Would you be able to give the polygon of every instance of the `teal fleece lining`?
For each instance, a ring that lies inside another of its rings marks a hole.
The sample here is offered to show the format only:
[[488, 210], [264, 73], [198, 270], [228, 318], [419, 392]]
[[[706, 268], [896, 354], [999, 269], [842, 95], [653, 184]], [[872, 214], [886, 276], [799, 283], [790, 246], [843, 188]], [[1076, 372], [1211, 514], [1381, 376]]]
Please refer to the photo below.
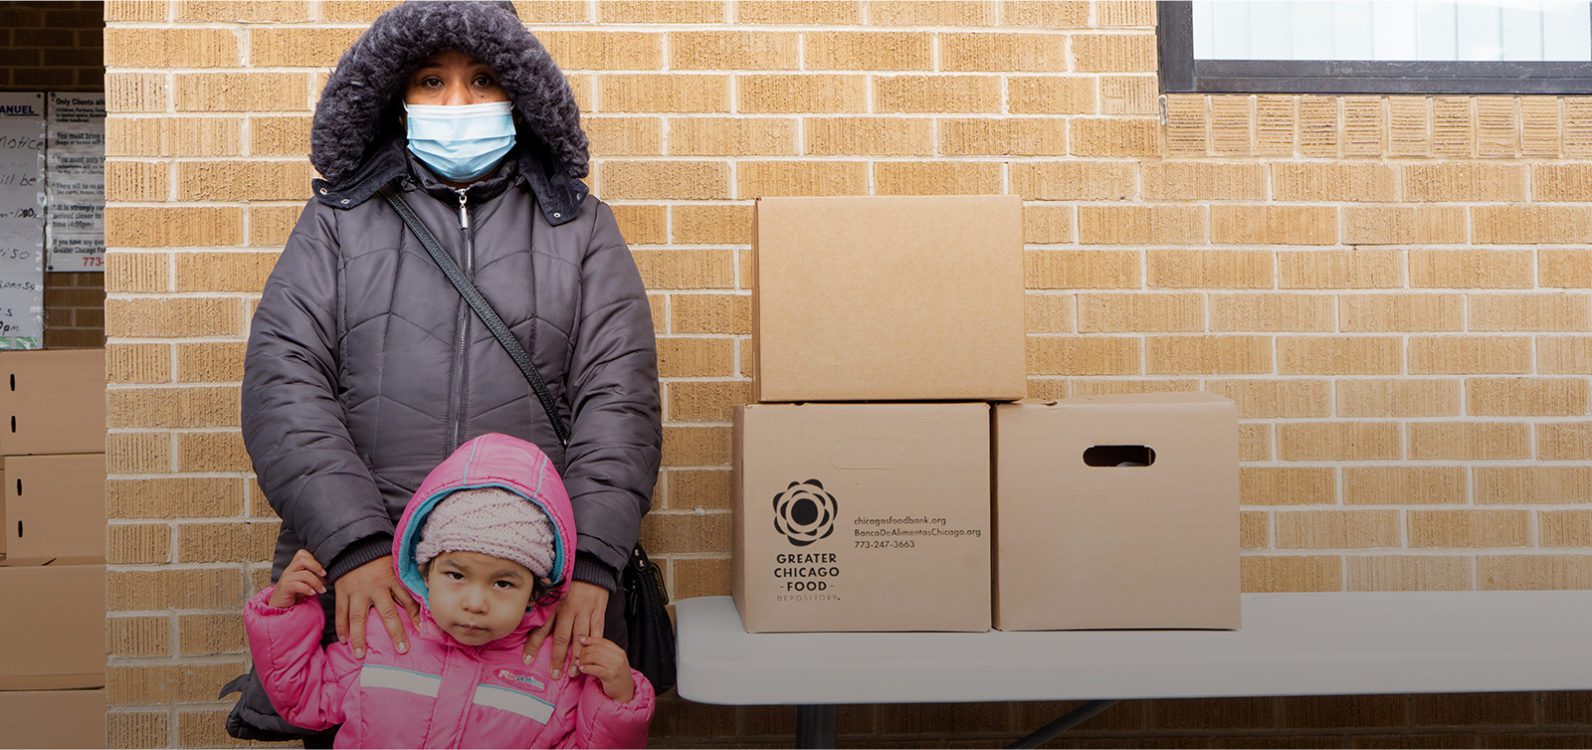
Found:
[[[507, 484], [499, 482], [487, 482], [458, 485], [439, 490], [423, 500], [411, 516], [409, 524], [405, 528], [399, 549], [398, 567], [400, 580], [413, 591], [418, 592], [429, 608], [429, 589], [416, 561], [416, 551], [425, 519], [438, 503], [453, 493], [466, 490], [488, 488], [497, 488], [509, 491], [533, 504], [545, 514], [557, 532], [558, 526], [554, 516], [542, 502]], [[564, 582], [565, 547], [562, 533], [554, 533], [555, 556], [550, 584], [556, 588]]]

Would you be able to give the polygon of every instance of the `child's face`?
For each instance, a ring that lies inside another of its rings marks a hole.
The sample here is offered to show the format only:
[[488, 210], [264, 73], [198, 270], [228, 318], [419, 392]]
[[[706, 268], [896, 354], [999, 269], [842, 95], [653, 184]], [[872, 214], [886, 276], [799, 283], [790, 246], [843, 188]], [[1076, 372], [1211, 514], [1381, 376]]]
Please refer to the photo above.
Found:
[[476, 552], [452, 551], [443, 553], [430, 561], [426, 576], [431, 613], [438, 625], [460, 642], [472, 646], [484, 644], [510, 634], [520, 623], [532, 597], [535, 578], [531, 571], [516, 562]]

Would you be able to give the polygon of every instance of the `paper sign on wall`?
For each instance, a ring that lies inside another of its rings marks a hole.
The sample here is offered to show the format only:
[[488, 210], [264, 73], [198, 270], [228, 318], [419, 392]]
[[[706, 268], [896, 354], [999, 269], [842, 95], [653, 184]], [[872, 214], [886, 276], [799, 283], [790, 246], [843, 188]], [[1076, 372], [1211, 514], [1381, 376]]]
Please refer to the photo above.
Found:
[[46, 127], [44, 94], [0, 92], [0, 349], [34, 349], [42, 346], [45, 219], [45, 166]]
[[49, 97], [47, 159], [48, 272], [103, 272], [103, 246], [105, 99], [103, 93], [51, 93]]

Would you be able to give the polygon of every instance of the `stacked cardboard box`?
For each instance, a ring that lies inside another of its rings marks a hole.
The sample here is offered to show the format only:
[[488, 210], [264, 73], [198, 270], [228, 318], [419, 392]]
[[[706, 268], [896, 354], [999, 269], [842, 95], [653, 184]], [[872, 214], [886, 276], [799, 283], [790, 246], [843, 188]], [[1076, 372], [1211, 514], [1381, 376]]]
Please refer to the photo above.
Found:
[[1022, 203], [1011, 195], [978, 197], [767, 198], [756, 205], [753, 260], [754, 400], [734, 414], [733, 596], [747, 631], [958, 631], [1108, 628], [1236, 628], [1239, 624], [1237, 449], [1236, 409], [1229, 399], [1206, 393], [1124, 395], [1026, 402]]
[[985, 631], [991, 624], [990, 402], [1022, 398], [1025, 389], [1021, 204], [1015, 196], [766, 199], [755, 208], [754, 285], [755, 404], [739, 408], [735, 421], [734, 597], [747, 631]]
[[100, 350], [0, 352], [0, 453], [3, 457], [4, 533], [0, 538], [0, 648], [0, 742], [0, 747], [103, 747], [105, 743], [105, 409], [104, 351]]

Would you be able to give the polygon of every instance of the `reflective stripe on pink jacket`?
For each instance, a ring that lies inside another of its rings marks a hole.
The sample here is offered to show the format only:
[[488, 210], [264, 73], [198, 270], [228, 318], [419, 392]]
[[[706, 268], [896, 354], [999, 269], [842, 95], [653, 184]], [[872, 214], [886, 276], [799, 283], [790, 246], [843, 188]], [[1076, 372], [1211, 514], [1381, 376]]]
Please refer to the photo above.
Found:
[[549, 513], [557, 532], [555, 589], [566, 589], [574, 564], [575, 525], [567, 491], [546, 455], [533, 444], [497, 433], [470, 440], [427, 476], [396, 527], [393, 559], [400, 579], [423, 606], [418, 624], [405, 620], [410, 652], [399, 655], [376, 614], [370, 613], [366, 629], [367, 651], [364, 660], [354, 660], [350, 647], [339, 642], [320, 648], [325, 615], [312, 597], [283, 610], [269, 605], [270, 588], [259, 593], [246, 604], [245, 623], [255, 667], [274, 706], [288, 722], [316, 730], [341, 724], [335, 747], [498, 747], [537, 748], [643, 747], [656, 698], [648, 680], [633, 669], [634, 697], [622, 705], [605, 696], [598, 680], [576, 673], [554, 681], [550, 674], [552, 638], [544, 642], [531, 666], [522, 664], [523, 645], [529, 633], [548, 619], [556, 605], [532, 605], [514, 633], [479, 647], [460, 644], [436, 625], [425, 605], [427, 590], [413, 558], [426, 515], [452, 491], [490, 486], [511, 490]]

